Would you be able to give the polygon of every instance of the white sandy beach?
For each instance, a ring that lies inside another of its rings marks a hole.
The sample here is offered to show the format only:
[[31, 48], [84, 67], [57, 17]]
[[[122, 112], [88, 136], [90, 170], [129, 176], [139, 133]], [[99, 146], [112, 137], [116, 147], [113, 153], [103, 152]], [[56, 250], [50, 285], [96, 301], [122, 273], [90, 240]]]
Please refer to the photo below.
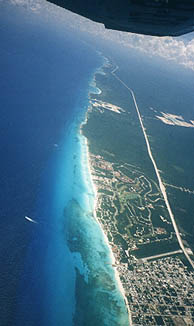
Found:
[[[102, 225], [97, 217], [96, 212], [97, 212], [98, 196], [97, 186], [95, 184], [92, 177], [92, 171], [91, 166], [89, 149], [88, 142], [87, 138], [84, 136], [82, 134], [81, 128], [80, 127], [80, 132], [82, 137], [83, 137], [83, 142], [86, 152], [86, 158], [90, 179], [90, 183], [92, 186], [92, 190], [94, 194], [93, 210], [93, 214], [103, 234], [104, 240], [109, 250], [111, 265], [115, 265], [118, 263], [117, 262], [112, 251], [112, 249]], [[128, 313], [129, 319], [129, 325], [132, 325], [130, 309], [127, 300], [123, 286], [121, 282], [119, 274], [116, 268], [114, 266], [113, 268], [116, 282], [118, 286], [118, 288], [120, 292], [123, 297]]]

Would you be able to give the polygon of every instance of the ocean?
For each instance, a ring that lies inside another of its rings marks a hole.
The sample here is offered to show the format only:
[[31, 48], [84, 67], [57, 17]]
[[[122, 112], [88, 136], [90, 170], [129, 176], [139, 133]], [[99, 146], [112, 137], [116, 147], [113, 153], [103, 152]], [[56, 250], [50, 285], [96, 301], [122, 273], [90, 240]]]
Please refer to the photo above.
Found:
[[[95, 199], [95, 191], [90, 174], [86, 141], [79, 130], [88, 108], [88, 93], [100, 93], [94, 82], [94, 75], [104, 63], [104, 59], [95, 48], [119, 67], [117, 74], [134, 92], [142, 115], [155, 159], [160, 170], [162, 179], [166, 184], [169, 200], [178, 225], [186, 242], [193, 250], [193, 194], [181, 190], [180, 186], [193, 192], [193, 128], [187, 128], [167, 125], [155, 117], [163, 112], [183, 116], [185, 121], [194, 120], [193, 103], [193, 72], [165, 60], [147, 57], [142, 53], [129, 49], [125, 49], [69, 28], [67, 23], [51, 11], [44, 10], [44, 5], [38, 12], [30, 10], [27, 5], [13, 5], [3, 0], [0, 4], [0, 36], [1, 40], [0, 63], [1, 67], [0, 92], [1, 108], [0, 131], [1, 182], [0, 205], [1, 264], [0, 283], [0, 302], [1, 310], [0, 325], [19, 325], [99, 326], [128, 326], [128, 314], [112, 263], [112, 256], [101, 228], [94, 215]], [[120, 137], [114, 137], [114, 145], [118, 147], [123, 159], [130, 159], [144, 174], [153, 179], [155, 175], [146, 151], [145, 142], [140, 128], [136, 112], [131, 110], [132, 122], [130, 132], [131, 137], [127, 149], [117, 142]], [[128, 93], [112, 79], [108, 85], [106, 75], [101, 76], [102, 98], [112, 98], [115, 104], [129, 109]]]
[[0, 31], [1, 45], [0, 61], [1, 65], [1, 117], [0, 121], [1, 139], [0, 153], [1, 161], [1, 194], [0, 198], [1, 216], [0, 222], [1, 246], [0, 302], [1, 310], [0, 325], [59, 325], [64, 326], [77, 325], [128, 325], [128, 316], [123, 297], [112, 266], [111, 254], [102, 231], [93, 214], [95, 199], [95, 194], [90, 176], [86, 142], [80, 132], [80, 126], [85, 117], [88, 105], [88, 92], [99, 92], [93, 81], [94, 72], [103, 64], [103, 58], [82, 40], [82, 36], [70, 29], [64, 24], [58, 24], [57, 16], [41, 9], [37, 14], [24, 5], [13, 5], [8, 2], [0, 2], [1, 27]]

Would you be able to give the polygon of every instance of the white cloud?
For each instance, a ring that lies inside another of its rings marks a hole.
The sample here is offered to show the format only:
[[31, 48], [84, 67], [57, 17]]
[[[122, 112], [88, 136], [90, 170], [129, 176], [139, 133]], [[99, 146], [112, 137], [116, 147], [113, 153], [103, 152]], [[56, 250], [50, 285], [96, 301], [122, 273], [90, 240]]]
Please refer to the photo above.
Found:
[[[112, 39], [126, 47], [130, 47], [141, 51], [150, 56], [158, 56], [166, 59], [175, 61], [179, 64], [184, 65], [194, 70], [194, 39], [188, 42], [184, 42], [181, 38], [165, 37], [159, 38], [161, 37], [156, 37], [140, 35], [128, 33], [116, 32], [110, 31], [104, 32], [104, 37]], [[194, 38], [194, 32], [193, 35]]]
[[[45, 0], [16, 0], [8, 0], [10, 4], [18, 6], [21, 6], [33, 11], [39, 11], [42, 5], [45, 1]], [[1, 0], [1, 2], [5, 2], [5, 0]]]
[[167, 60], [173, 60], [179, 64], [184, 65], [194, 70], [194, 32], [193, 35], [193, 39], [187, 42], [180, 38], [166, 37], [157, 37], [147, 36], [110, 30], [106, 30], [102, 24], [98, 24], [91, 21], [68, 11], [58, 7], [44, 0], [9, 0], [12, 4], [24, 6], [34, 11], [39, 11], [42, 7], [46, 11], [52, 16], [56, 18], [58, 23], [63, 23], [73, 28], [94, 34], [105, 39], [109, 39], [124, 46], [139, 50], [150, 56], [158, 56], [166, 59]]

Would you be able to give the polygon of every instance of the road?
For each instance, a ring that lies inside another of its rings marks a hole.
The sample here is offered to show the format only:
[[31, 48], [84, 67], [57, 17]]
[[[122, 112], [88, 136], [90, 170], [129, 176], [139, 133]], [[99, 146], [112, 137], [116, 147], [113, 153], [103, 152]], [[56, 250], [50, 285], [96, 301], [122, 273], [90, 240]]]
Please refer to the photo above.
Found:
[[120, 81], [124, 86], [126, 88], [127, 88], [132, 96], [133, 100], [137, 113], [140, 123], [144, 136], [146, 143], [148, 154], [151, 160], [154, 167], [155, 171], [159, 184], [160, 189], [164, 199], [170, 217], [175, 231], [178, 242], [185, 256], [193, 268], [194, 268], [194, 263], [190, 257], [184, 245], [182, 240], [173, 214], [168, 200], [166, 190], [164, 185], [161, 179], [160, 174], [155, 161], [152, 154], [151, 149], [148, 138], [146, 132], [146, 130], [144, 126], [136, 100], [133, 90], [126, 85], [115, 73], [118, 68], [117, 66], [112, 72], [116, 79]]

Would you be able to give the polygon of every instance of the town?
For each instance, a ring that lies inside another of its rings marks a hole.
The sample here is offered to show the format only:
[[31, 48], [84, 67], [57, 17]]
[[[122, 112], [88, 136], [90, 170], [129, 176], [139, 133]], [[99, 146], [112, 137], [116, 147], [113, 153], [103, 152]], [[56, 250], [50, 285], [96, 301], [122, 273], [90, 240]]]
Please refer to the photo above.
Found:
[[[97, 201], [96, 214], [109, 241], [116, 261], [115, 267], [119, 273], [128, 303], [130, 310], [132, 325], [135, 326], [153, 325], [178, 326], [185, 325], [190, 326], [194, 324], [194, 272], [184, 263], [184, 256], [179, 246], [158, 187], [156, 183], [148, 178], [139, 170], [134, 166], [127, 164], [120, 164], [105, 160], [101, 155], [94, 155], [90, 152], [90, 161], [93, 181], [97, 189]], [[155, 212], [157, 212], [158, 219], [156, 221]], [[190, 248], [186, 248], [191, 255]]]

